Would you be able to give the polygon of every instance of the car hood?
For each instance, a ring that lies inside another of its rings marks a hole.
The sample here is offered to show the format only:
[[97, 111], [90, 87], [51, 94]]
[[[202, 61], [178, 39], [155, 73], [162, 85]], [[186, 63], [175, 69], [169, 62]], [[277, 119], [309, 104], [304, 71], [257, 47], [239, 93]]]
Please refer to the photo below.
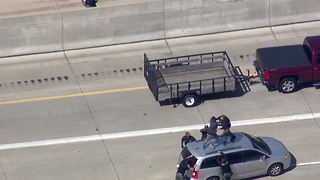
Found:
[[275, 156], [279, 156], [288, 155], [289, 153], [289, 152], [283, 143], [278, 140], [274, 139], [275, 138], [265, 137], [261, 137], [262, 140], [268, 145], [271, 150], [272, 155]]

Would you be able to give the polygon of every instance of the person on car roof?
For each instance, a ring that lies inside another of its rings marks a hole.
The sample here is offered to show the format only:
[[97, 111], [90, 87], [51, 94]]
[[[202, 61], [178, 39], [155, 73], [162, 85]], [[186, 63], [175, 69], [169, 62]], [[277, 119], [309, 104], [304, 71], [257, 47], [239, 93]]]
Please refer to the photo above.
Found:
[[226, 116], [224, 115], [222, 115], [218, 117], [218, 124], [221, 128], [223, 131], [221, 135], [225, 139], [224, 143], [227, 143], [230, 139], [231, 143], [235, 138], [235, 135], [230, 131], [231, 125], [230, 119]]
[[[217, 120], [215, 116], [212, 116], [210, 120], [210, 125], [207, 131], [207, 136], [203, 145], [203, 149], [205, 148], [210, 144], [207, 142], [211, 141], [213, 144], [216, 140], [217, 142], [218, 137], [217, 132], [218, 125]], [[215, 140], [215, 141], [213, 140], [214, 138]]]
[[200, 129], [201, 135], [201, 140], [205, 140], [207, 137], [208, 130], [209, 126], [207, 125], [205, 125], [204, 128]]

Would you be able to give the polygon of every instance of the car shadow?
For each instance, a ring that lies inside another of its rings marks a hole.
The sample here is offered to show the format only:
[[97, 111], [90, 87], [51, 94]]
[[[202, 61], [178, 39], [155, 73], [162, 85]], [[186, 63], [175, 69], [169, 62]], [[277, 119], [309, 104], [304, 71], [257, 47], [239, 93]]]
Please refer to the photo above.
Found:
[[[295, 157], [292, 153], [290, 153], [291, 159], [291, 165], [288, 169], [284, 170], [282, 174], [286, 173], [293, 170], [297, 167], [297, 161]], [[264, 175], [262, 176], [258, 176], [253, 178], [243, 179], [244, 180], [249, 180], [258, 179], [266, 177], [268, 177], [268, 175]]]

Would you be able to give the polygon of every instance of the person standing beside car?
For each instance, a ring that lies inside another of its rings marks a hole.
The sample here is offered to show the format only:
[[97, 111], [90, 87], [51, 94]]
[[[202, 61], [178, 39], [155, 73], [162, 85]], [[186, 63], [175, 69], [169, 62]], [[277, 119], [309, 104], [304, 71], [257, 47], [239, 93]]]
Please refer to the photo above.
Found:
[[189, 135], [191, 134], [187, 131], [186, 131], [184, 136], [182, 137], [181, 142], [181, 148], [183, 148], [189, 143], [196, 140], [192, 135]]
[[191, 172], [192, 172], [192, 168], [193, 168], [195, 163], [192, 159], [193, 157], [192, 155], [190, 156], [185, 159], [184, 159], [181, 161], [177, 170], [176, 177], [175, 179], [178, 180], [190, 180], [189, 174], [188, 176], [188, 171]]
[[226, 155], [221, 151], [218, 151], [217, 163], [218, 163], [221, 169], [221, 178], [219, 179], [224, 180], [230, 180], [232, 175], [233, 174], [228, 160]]

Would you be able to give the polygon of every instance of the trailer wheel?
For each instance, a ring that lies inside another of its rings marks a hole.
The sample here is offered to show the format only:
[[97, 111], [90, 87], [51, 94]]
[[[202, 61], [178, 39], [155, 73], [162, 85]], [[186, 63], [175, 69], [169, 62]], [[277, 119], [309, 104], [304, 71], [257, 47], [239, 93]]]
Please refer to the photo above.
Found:
[[280, 82], [279, 87], [279, 91], [283, 93], [291, 93], [295, 91], [297, 85], [297, 81], [293, 78], [289, 77], [287, 78], [283, 78]]
[[186, 95], [185, 95], [182, 101], [182, 102], [185, 108], [186, 106], [187, 108], [190, 107], [196, 106], [198, 103], [198, 96], [195, 94], [188, 94]]

